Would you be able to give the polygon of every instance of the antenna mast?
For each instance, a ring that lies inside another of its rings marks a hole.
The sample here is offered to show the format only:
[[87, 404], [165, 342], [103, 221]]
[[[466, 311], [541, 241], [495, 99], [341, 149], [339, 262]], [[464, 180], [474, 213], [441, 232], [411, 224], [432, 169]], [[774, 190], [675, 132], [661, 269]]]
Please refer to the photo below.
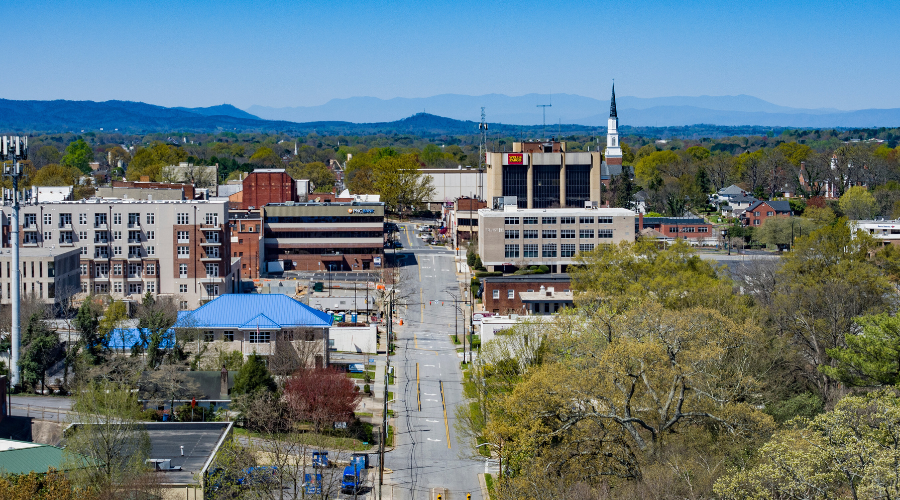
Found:
[[550, 104], [542, 104], [536, 105], [536, 107], [540, 107], [542, 108], [543, 116], [543, 125], [542, 129], [543, 139], [546, 139], [546, 108], [548, 107], [552, 107], [552, 96], [551, 94], [550, 100]]
[[2, 148], [3, 176], [11, 179], [13, 188], [9, 202], [12, 206], [10, 240], [12, 250], [11, 254], [12, 268], [10, 272], [11, 282], [11, 331], [10, 338], [11, 344], [9, 369], [11, 385], [13, 389], [20, 383], [20, 371], [19, 366], [21, 341], [20, 330], [20, 296], [21, 290], [19, 268], [19, 206], [18, 191], [19, 181], [24, 175], [24, 167], [20, 162], [27, 159], [28, 155], [27, 136], [3, 136], [0, 140], [0, 148]]
[[481, 121], [479, 124], [479, 129], [481, 136], [479, 146], [479, 162], [478, 187], [477, 185], [479, 199], [483, 199], [483, 194], [481, 191], [480, 179], [481, 181], [481, 174], [484, 170], [484, 162], [487, 151], [486, 150], [486, 142], [488, 130], [488, 126], [485, 115], [485, 107], [481, 107]]

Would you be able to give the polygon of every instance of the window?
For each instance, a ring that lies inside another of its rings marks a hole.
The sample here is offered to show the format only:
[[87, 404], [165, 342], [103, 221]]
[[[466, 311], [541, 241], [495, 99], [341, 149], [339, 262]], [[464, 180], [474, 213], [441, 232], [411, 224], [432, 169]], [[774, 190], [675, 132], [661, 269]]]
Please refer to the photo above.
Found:
[[177, 242], [182, 243], [189, 242], [189, 232], [187, 231], [177, 231]]
[[594, 238], [594, 230], [592, 229], [580, 229], [579, 232], [579, 237], [583, 239], [590, 239]]
[[188, 309], [188, 302], [183, 300], [179, 302], [179, 307], [181, 310], [185, 310]]
[[24, 233], [23, 238], [24, 244], [37, 244], [37, 234], [32, 232], [28, 232]]
[[542, 244], [542, 257], [557, 257], [557, 244]]
[[113, 240], [121, 240], [122, 238], [122, 232], [120, 231], [113, 231]]
[[205, 224], [208, 225], [218, 225], [218, 214], [216, 213], [206, 213], [205, 216]]
[[597, 217], [597, 220], [599, 224], [612, 224], [613, 222], [613, 218], [611, 217]]
[[695, 228], [693, 227], [684, 227], [681, 232], [686, 233], [693, 233], [695, 232]]
[[560, 231], [560, 237], [563, 239], [575, 239], [576, 235], [575, 230], [573, 229], [564, 229]]
[[594, 222], [594, 217], [592, 216], [580, 216], [579, 220], [581, 224], [593, 224]]
[[178, 246], [177, 249], [177, 254], [178, 258], [188, 258], [190, 254], [188, 246]]
[[564, 225], [569, 224], [575, 224], [575, 217], [560, 217], [560, 223]]
[[218, 258], [220, 257], [219, 252], [219, 247], [208, 247], [205, 249], [206, 253], [206, 257], [209, 258]]
[[514, 299], [515, 297], [515, 293], [513, 289], [508, 289], [507, 292], [507, 298], [510, 299]]
[[78, 234], [79, 241], [87, 240], [88, 236], [86, 235], [88, 234], [87, 231], [79, 231]]
[[526, 239], [537, 239], [538, 237], [538, 230], [523, 230], [523, 238]]
[[760, 219], [755, 219], [754, 221], [754, 225], [760, 225], [761, 223]]
[[519, 258], [519, 245], [505, 245], [505, 258]]
[[122, 293], [123, 287], [121, 282], [114, 282], [113, 285], [113, 289], [114, 293]]
[[122, 247], [120, 246], [114, 246], [113, 249], [113, 255], [116, 256], [121, 256], [122, 254]]
[[592, 243], [583, 243], [579, 244], [579, 251], [583, 253], [592, 251], [594, 248], [594, 244]]
[[154, 256], [155, 254], [155, 246], [148, 246], [147, 249], [147, 255], [150, 256]]
[[70, 213], [63, 213], [59, 215], [60, 221], [60, 226], [63, 227], [70, 227], [72, 224], [72, 214]]
[[43, 234], [43, 240], [47, 242], [48, 242], [52, 241], [53, 237], [53, 235], [52, 231], [45, 231]]
[[108, 238], [109, 234], [108, 231], [95, 231], [94, 236], [94, 243], [108, 243]]
[[707, 227], [698, 227], [697, 230], [698, 233], [707, 233], [709, 232], [709, 228]]
[[109, 256], [109, 247], [103, 246], [99, 247], [95, 247], [95, 258], [108, 258]]
[[607, 238], [611, 239], [613, 236], [613, 230], [609, 229], [600, 229], [596, 232], [598, 232], [598, 238]]
[[155, 231], [153, 230], [149, 230], [151, 231], [147, 231], [147, 240], [150, 241], [155, 240]]
[[206, 271], [206, 273], [208, 277], [218, 277], [219, 275], [219, 265], [217, 264], [212, 263], [208, 263], [205, 265]]
[[142, 268], [141, 264], [128, 264], [128, 278], [140, 277], [142, 272]]
[[214, 340], [214, 331], [204, 331], [204, 341], [207, 342], [213, 342]]
[[590, 200], [590, 177], [591, 165], [587, 164], [567, 164], [565, 176], [566, 206], [571, 207], [583, 207], [585, 202]]
[[557, 218], [555, 217], [542, 217], [542, 224], [556, 224], [557, 222]]
[[499, 289], [495, 289], [492, 293], [492, 298], [495, 299], [499, 299], [500, 297], [500, 293]]
[[84, 246], [85, 247], [81, 247], [81, 255], [87, 256], [88, 254], [88, 247]]
[[545, 238], [556, 238], [557, 235], [556, 230], [542, 230], [542, 237]]
[[188, 291], [188, 285], [186, 284], [180, 284], [179, 287], [179, 293], [187, 293]]
[[147, 213], [146, 216], [146, 223], [149, 225], [155, 224], [155, 214], [153, 213]]
[[114, 275], [119, 276], [123, 275], [122, 274], [123, 266], [120, 264], [115, 264], [113, 267]]
[[50, 213], [46, 213], [44, 214], [43, 215], [43, 224], [46, 225], [52, 225], [52, 214]]
[[95, 213], [95, 219], [94, 226], [97, 227], [105, 226], [108, 222], [106, 213]]
[[156, 273], [156, 264], [150, 263], [146, 265], [146, 275], [151, 276], [155, 275]]
[[81, 292], [84, 293], [88, 293], [88, 283], [86, 282], [81, 282]]
[[37, 215], [32, 213], [26, 213], [28, 214], [24, 214], [24, 220], [23, 227], [29, 227], [36, 226]]
[[108, 293], [109, 291], [109, 284], [105, 283], [101, 284], [95, 284], [95, 293]]
[[502, 196], [517, 196], [517, 204], [519, 208], [527, 208], [527, 199], [528, 183], [527, 179], [528, 175], [528, 167], [524, 165], [504, 165], [502, 168]]
[[224, 331], [223, 334], [223, 339], [224, 341], [233, 342], [234, 340], [234, 332], [232, 331]]
[[270, 339], [270, 332], [264, 331], [259, 332], [255, 330], [250, 330], [250, 343], [269, 343]]
[[206, 285], [206, 290], [207, 294], [211, 297], [218, 296], [219, 294], [219, 286], [217, 285], [208, 285], [210, 284]]
[[759, 217], [760, 216], [760, 212], [759, 211], [755, 211], [754, 214], [755, 217]]
[[73, 232], [71, 231], [62, 231], [60, 234], [60, 243], [65, 243], [72, 244], [73, 242]]
[[220, 242], [219, 237], [219, 233], [217, 232], [207, 231], [209, 232], [205, 232], [205, 238], [208, 243], [218, 243]]
[[527, 258], [530, 257], [538, 257], [538, 244], [524, 244], [523, 247], [523, 257]]
[[79, 224], [80, 224], [84, 225], [88, 223], [87, 213], [80, 213], [79, 216]]
[[118, 213], [114, 214], [113, 215], [113, 224], [116, 225], [121, 225], [122, 223], [122, 214]]
[[187, 213], [178, 213], [176, 216], [176, 224], [181, 225], [185, 225], [189, 224], [188, 219], [189, 221], [189, 214]]
[[[187, 264], [179, 264], [179, 277], [182, 278], [187, 278], [188, 270], [188, 268]], [[187, 285], [182, 285], [185, 289], [186, 292], [186, 289]]]
[[142, 290], [143, 288], [141, 283], [132, 283], [128, 285], [129, 294], [142, 294], [143, 292]]
[[523, 224], [530, 225], [534, 225], [538, 224], [538, 218], [536, 217], [524, 217], [523, 220]]
[[532, 165], [533, 175], [533, 208], [544, 208], [559, 207], [561, 202], [560, 197], [560, 167], [557, 165]]
[[99, 263], [95, 265], [95, 278], [109, 278], [109, 264], [105, 263]]
[[506, 217], [504, 223], [507, 225], [518, 225], [520, 219], [517, 217]]
[[81, 264], [80, 267], [80, 275], [83, 276], [87, 276], [88, 272], [88, 265], [86, 264]]
[[517, 230], [505, 230], [505, 239], [518, 239], [519, 237], [519, 231]]
[[129, 231], [128, 233], [128, 237], [129, 243], [140, 243], [141, 241], [141, 232], [139, 231]]
[[560, 251], [560, 257], [573, 257], [575, 254], [575, 244], [561, 244]]
[[133, 227], [141, 225], [140, 224], [140, 214], [138, 213], [129, 213], [128, 216], [128, 223], [129, 227]]
[[147, 281], [149, 282], [146, 282], [146, 290], [151, 293], [156, 293], [156, 289], [155, 282], [151, 281]]
[[767, 211], [767, 216], [774, 216], [774, 212], [772, 211]]

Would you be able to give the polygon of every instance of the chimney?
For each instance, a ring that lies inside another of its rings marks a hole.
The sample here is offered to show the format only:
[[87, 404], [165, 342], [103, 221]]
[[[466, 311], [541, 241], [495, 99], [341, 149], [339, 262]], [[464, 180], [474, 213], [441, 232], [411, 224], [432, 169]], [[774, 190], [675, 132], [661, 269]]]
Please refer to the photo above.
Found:
[[643, 213], [639, 213], [639, 234], [642, 230], [643, 231], [644, 226], [643, 225], [644, 214]]

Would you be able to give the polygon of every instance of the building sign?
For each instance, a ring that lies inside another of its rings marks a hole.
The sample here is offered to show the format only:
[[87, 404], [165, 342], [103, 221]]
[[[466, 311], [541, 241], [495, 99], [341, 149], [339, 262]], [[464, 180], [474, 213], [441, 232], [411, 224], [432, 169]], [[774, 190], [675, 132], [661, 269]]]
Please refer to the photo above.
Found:
[[381, 261], [382, 261], [381, 257], [374, 257], [374, 265], [379, 266], [381, 265]]
[[503, 165], [525, 165], [525, 153], [504, 153], [504, 158]]
[[348, 213], [353, 214], [374, 214], [375, 210], [373, 209], [354, 209], [350, 208], [352, 209], [348, 209]]

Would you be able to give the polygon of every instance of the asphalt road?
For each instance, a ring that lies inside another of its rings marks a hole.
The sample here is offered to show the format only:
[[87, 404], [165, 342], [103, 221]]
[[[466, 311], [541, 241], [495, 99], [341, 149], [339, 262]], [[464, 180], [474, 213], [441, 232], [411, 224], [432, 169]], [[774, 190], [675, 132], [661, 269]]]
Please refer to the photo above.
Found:
[[[408, 308], [402, 312], [404, 325], [396, 328], [398, 336], [398, 348], [392, 362], [398, 375], [393, 408], [395, 412], [395, 447], [386, 458], [386, 466], [393, 470], [388, 479], [395, 499], [430, 499], [434, 488], [446, 489], [444, 500], [465, 499], [468, 492], [475, 499], [482, 499], [477, 473], [485, 471], [483, 461], [472, 458], [471, 443], [461, 440], [454, 426], [456, 409], [462, 399], [460, 359], [449, 337], [453, 333], [457, 313], [446, 290], [459, 293], [452, 251], [438, 247], [430, 247], [417, 238], [414, 226], [405, 223], [406, 231], [401, 234], [406, 274], [411, 285]], [[461, 313], [459, 319], [460, 335], [463, 321]]]

